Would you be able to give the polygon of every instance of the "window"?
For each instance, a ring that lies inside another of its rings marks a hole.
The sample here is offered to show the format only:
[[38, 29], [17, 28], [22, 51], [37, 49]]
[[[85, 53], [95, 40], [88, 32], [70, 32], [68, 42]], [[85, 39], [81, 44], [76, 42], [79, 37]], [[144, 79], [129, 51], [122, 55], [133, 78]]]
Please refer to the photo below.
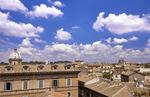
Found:
[[54, 69], [57, 69], [56, 65], [55, 67], [54, 65]]
[[149, 81], [149, 79], [146, 80]]
[[8, 71], [12, 70], [10, 69], [12, 68], [7, 68]]
[[116, 78], [119, 76], [115, 75]]
[[72, 85], [72, 84], [71, 81], [72, 83], [71, 79], [66, 79], [66, 86], [68, 87]]
[[70, 66], [67, 66], [67, 69], [70, 69]]
[[69, 91], [67, 94], [67, 97], [71, 97], [71, 93]]
[[6, 82], [4, 85], [4, 90], [12, 90], [12, 84], [10, 82]]
[[59, 80], [52, 80], [52, 87], [58, 87], [59, 85]]
[[5, 69], [7, 71], [12, 71], [13, 69], [13, 67], [11, 66], [6, 66]]
[[30, 67], [26, 65], [24, 66], [23, 67], [23, 71], [25, 71], [25, 72], [30, 70]]
[[41, 65], [39, 66], [38, 66], [37, 70], [43, 70], [45, 68], [43, 67], [45, 66]]
[[28, 88], [28, 80], [24, 80], [23, 83], [23, 90], [27, 90]]
[[44, 88], [44, 80], [39, 80], [38, 83], [39, 88]]

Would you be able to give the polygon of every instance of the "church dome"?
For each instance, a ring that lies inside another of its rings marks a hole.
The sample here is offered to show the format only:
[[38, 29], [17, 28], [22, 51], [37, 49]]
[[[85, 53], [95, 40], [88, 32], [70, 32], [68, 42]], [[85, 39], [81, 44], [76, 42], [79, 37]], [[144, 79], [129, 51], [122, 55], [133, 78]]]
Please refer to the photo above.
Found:
[[17, 50], [18, 49], [14, 49], [12, 53], [10, 54], [9, 58], [12, 59], [21, 59], [21, 55], [20, 54]]

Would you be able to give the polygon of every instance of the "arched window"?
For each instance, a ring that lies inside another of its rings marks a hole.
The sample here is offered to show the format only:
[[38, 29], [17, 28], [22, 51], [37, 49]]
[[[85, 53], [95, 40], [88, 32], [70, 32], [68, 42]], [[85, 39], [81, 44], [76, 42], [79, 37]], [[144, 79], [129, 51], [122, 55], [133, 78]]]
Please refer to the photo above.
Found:
[[69, 91], [67, 94], [67, 97], [71, 97], [71, 93]]
[[23, 71], [30, 71], [30, 67], [26, 65], [24, 66], [23, 67]]
[[43, 65], [39, 65], [37, 68], [38, 72], [39, 71], [44, 69], [44, 66]]
[[12, 71], [13, 69], [13, 67], [11, 66], [6, 66], [5, 69], [7, 71]]

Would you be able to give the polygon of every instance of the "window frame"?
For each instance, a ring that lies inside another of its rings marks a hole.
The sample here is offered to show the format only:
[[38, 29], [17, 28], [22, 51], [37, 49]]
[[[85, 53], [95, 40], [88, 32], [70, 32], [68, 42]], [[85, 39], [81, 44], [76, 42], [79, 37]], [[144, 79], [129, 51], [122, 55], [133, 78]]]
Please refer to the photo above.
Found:
[[[67, 87], [71, 87], [72, 85], [72, 79], [71, 78], [67, 78], [66, 81], [66, 85]], [[70, 80], [70, 81], [69, 82], [69, 80]]]
[[[40, 89], [44, 88], [44, 80], [43, 79], [39, 79], [38, 82], [38, 88]], [[40, 85], [40, 81], [42, 81], [42, 88]]]
[[[22, 89], [24, 90], [28, 90], [29, 88], [29, 80], [23, 80], [22, 83]], [[27, 88], [25, 88], [25, 81], [27, 81]]]
[[[4, 90], [7, 91], [11, 91], [12, 89], [12, 83], [10, 82], [5, 82], [4, 85]], [[10, 85], [10, 89], [7, 88], [7, 84], [9, 83]]]
[[[52, 82], [52, 87], [54, 88], [58, 88], [59, 86], [59, 80], [57, 79], [53, 79]], [[55, 80], [57, 84], [55, 86]]]
[[69, 90], [67, 93], [67, 97], [71, 97], [71, 92]]

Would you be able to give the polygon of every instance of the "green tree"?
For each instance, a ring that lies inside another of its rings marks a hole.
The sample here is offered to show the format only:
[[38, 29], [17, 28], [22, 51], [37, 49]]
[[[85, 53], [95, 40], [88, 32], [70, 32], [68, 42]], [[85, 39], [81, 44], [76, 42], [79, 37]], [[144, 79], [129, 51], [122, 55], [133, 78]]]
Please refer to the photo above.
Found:
[[113, 75], [109, 72], [104, 72], [103, 74], [103, 78], [105, 78], [110, 79], [112, 76]]

